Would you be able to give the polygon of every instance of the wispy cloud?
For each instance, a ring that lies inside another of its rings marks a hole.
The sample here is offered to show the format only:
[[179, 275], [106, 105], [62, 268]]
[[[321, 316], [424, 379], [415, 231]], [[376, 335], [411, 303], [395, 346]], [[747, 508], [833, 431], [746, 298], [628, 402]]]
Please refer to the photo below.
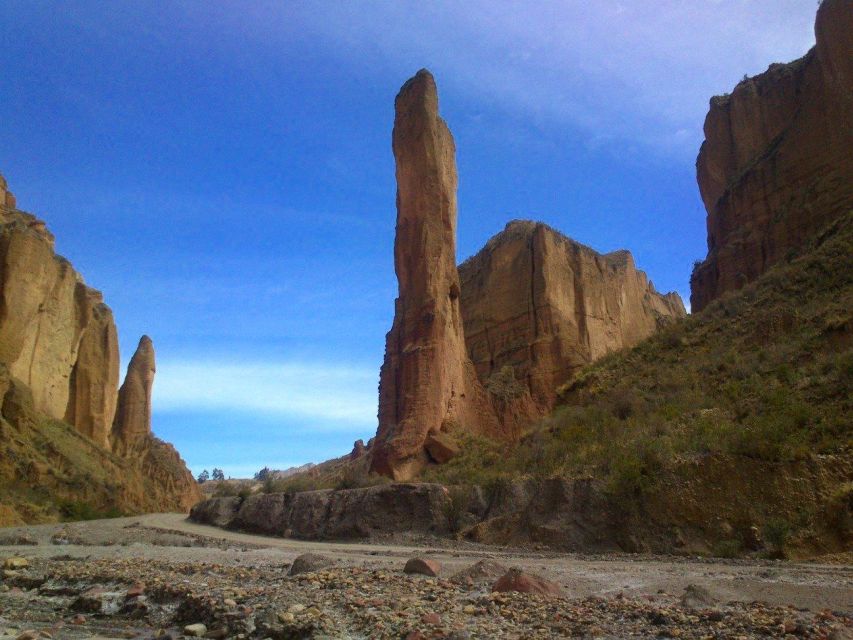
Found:
[[346, 430], [375, 427], [377, 404], [377, 372], [373, 368], [331, 363], [271, 362], [246, 362], [234, 363], [198, 360], [194, 361], [159, 361], [154, 400], [155, 410], [161, 413], [221, 411], [252, 413], [264, 416], [309, 420], [313, 428], [325, 430]]
[[743, 74], [763, 71], [770, 62], [787, 61], [804, 54], [812, 44], [815, 3], [798, 0], [713, 0], [692, 3], [681, 0], [568, 1], [556, 3], [526, 3], [473, 0], [463, 3], [448, 1], [421, 3], [404, 2], [304, 3], [276, 11], [269, 6], [257, 7], [234, 19], [254, 22], [253, 37], [294, 37], [294, 30], [338, 55], [343, 64], [370, 68], [378, 65], [396, 72], [427, 66], [439, 73], [442, 86], [475, 99], [480, 105], [504, 107], [535, 123], [551, 121], [578, 126], [597, 144], [608, 141], [621, 146], [628, 140], [667, 151], [694, 151], [709, 97], [729, 90]]

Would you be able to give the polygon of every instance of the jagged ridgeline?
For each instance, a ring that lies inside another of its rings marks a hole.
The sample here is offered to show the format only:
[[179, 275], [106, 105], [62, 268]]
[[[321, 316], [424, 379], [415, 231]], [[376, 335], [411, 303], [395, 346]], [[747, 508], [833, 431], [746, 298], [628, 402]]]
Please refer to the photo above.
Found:
[[0, 525], [140, 511], [187, 511], [202, 495], [174, 447], [155, 438], [151, 432], [151, 392], [155, 370], [152, 340], [143, 335], [119, 391], [119, 358], [117, 332], [110, 308], [104, 303], [101, 293], [87, 286], [69, 262], [54, 252], [54, 239], [43, 221], [16, 208], [16, 201], [0, 175], [0, 416]]

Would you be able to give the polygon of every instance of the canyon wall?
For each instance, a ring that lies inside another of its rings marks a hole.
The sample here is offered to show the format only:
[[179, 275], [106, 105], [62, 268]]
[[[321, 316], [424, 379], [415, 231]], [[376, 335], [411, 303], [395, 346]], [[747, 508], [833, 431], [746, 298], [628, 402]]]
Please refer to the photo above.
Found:
[[730, 95], [712, 98], [704, 129], [706, 138], [697, 159], [697, 178], [707, 213], [708, 256], [695, 267], [691, 279], [691, 310], [698, 311], [725, 292], [735, 290], [752, 281], [777, 262], [797, 251], [815, 232], [853, 207], [853, 24], [853, 3], [848, 0], [823, 0], [818, 10], [815, 29], [817, 45], [804, 57], [789, 64], [772, 64], [764, 74], [742, 80]]
[[686, 315], [678, 294], [659, 295], [643, 272], [636, 269], [630, 252], [618, 251], [604, 255], [570, 239], [544, 224], [528, 221], [512, 221], [503, 231], [492, 238], [480, 252], [459, 266], [461, 282], [461, 304], [467, 350], [479, 376], [497, 402], [500, 398], [530, 396], [532, 416], [542, 415], [553, 408], [558, 387], [569, 380], [578, 369], [611, 352], [634, 345], [651, 334], [664, 323]]
[[[102, 294], [86, 285], [68, 261], [54, 253], [54, 239], [42, 220], [17, 209], [4, 179], [0, 179], [0, 356], [4, 377], [26, 402], [8, 405], [25, 407], [24, 414], [33, 425], [42, 420], [66, 423], [106, 456], [116, 456], [135, 469], [128, 472], [128, 481], [144, 484], [139, 476], [145, 463], [154, 476], [160, 475], [166, 485], [146, 481], [148, 495], [118, 508], [189, 508], [202, 494], [177, 453], [151, 435], [151, 384], [153, 380], [153, 348], [149, 339], [144, 337], [119, 394], [119, 354], [117, 333], [111, 310], [104, 304]], [[166, 473], [144, 460], [160, 460], [168, 469]], [[3, 413], [3, 418], [12, 426], [21, 426], [19, 421]], [[25, 451], [16, 451], [16, 456], [26, 456]]]

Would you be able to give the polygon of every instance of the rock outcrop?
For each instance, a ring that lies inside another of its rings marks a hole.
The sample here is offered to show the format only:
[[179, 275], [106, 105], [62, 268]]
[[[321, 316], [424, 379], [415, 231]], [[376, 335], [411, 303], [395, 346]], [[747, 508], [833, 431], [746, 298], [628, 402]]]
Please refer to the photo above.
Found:
[[397, 184], [397, 219], [395, 243], [395, 266], [399, 287], [392, 330], [387, 334], [385, 359], [380, 374], [379, 425], [372, 456], [372, 470], [400, 479], [412, 478], [430, 459], [425, 444], [431, 436], [462, 429], [499, 436], [499, 425], [466, 352], [460, 304], [460, 285], [456, 262], [456, 187], [455, 145], [449, 129], [439, 115], [436, 85], [429, 71], [423, 70], [403, 85], [395, 101], [393, 139]]
[[404, 532], [415, 533], [443, 533], [447, 531], [447, 518], [445, 514], [449, 500], [447, 489], [438, 484], [408, 484], [402, 483], [347, 490], [322, 490], [297, 493], [257, 494], [242, 500], [238, 498], [212, 498], [193, 506], [189, 517], [198, 522], [247, 531], [306, 539], [365, 538], [375, 535]]
[[853, 38], [853, 4], [848, 0], [823, 0], [818, 10], [815, 29], [817, 45], [804, 57], [789, 64], [774, 64], [764, 73], [738, 83], [731, 95], [712, 98], [705, 124], [705, 138], [697, 162], [697, 178], [707, 213], [708, 257], [695, 267], [691, 280], [692, 311], [699, 311], [720, 295], [751, 282], [773, 265], [801, 248], [820, 229], [853, 206]]
[[135, 352], [128, 366], [126, 377], [119, 391], [117, 407], [112, 435], [112, 444], [115, 451], [124, 455], [138, 449], [151, 434], [151, 402], [154, 377], [156, 370], [153, 344], [149, 336], [142, 336]]
[[[56, 458], [47, 462], [64, 465], [78, 454], [88, 462], [94, 457], [105, 457], [98, 464], [103, 467], [125, 469], [123, 482], [137, 484], [115, 492], [116, 500], [110, 507], [125, 510], [189, 508], [202, 495], [177, 452], [151, 435], [151, 385], [153, 378], [153, 348], [147, 336], [141, 341], [119, 396], [119, 354], [117, 333], [111, 310], [104, 303], [101, 293], [87, 286], [68, 261], [54, 253], [54, 239], [42, 220], [15, 208], [15, 198], [7, 191], [6, 181], [0, 177], [0, 357], [7, 396], [10, 392], [27, 401], [3, 401], [2, 419], [20, 432], [14, 454], [21, 464], [29, 458], [39, 482], [49, 485], [40, 469], [42, 456], [24, 446], [23, 428], [32, 427], [31, 437], [43, 438], [42, 423], [66, 423], [95, 447], [66, 438], [67, 449], [53, 445]], [[102, 495], [90, 492], [103, 505], [110, 491]], [[73, 491], [67, 491], [67, 499], [73, 499]], [[57, 497], [66, 490], [57, 487]]]
[[387, 334], [385, 358], [380, 375], [379, 426], [374, 445], [370, 449], [372, 470], [400, 480], [413, 478], [428, 462], [444, 463], [459, 453], [455, 436], [458, 431], [508, 439], [552, 408], [558, 388], [580, 367], [613, 350], [636, 344], [667, 320], [685, 315], [683, 306], [676, 293], [661, 297], [634, 264], [629, 253], [622, 251], [602, 256], [543, 225], [530, 222], [512, 222], [476, 256], [456, 268], [456, 173], [454, 141], [445, 123], [439, 116], [435, 81], [424, 69], [404, 85], [396, 99], [393, 141], [398, 186], [395, 266], [399, 287], [392, 330]]
[[504, 421], [541, 415], [553, 408], [558, 387], [571, 379], [578, 369], [615, 350], [635, 345], [665, 323], [686, 315], [682, 301], [676, 293], [658, 294], [643, 272], [637, 269], [628, 250], [602, 255], [541, 223], [513, 220], [477, 254], [460, 265], [461, 305], [468, 354], [497, 408], [511, 408], [517, 415], [502, 415]]

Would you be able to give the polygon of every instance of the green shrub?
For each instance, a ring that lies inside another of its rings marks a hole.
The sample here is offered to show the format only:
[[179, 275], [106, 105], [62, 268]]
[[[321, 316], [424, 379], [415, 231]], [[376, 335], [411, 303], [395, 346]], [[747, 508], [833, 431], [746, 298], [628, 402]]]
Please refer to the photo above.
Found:
[[455, 532], [460, 531], [464, 523], [464, 517], [470, 505], [470, 487], [464, 486], [452, 486], [448, 488], [448, 500], [443, 507], [444, 514], [447, 520], [450, 531]]
[[783, 519], [779, 518], [770, 518], [764, 525], [762, 529], [762, 534], [764, 539], [768, 546], [768, 555], [772, 558], [786, 558], [786, 545], [791, 532], [791, 527], [789, 523]]
[[715, 544], [712, 550], [712, 555], [715, 557], [732, 559], [740, 557], [743, 551], [741, 542], [738, 540], [731, 539], [719, 541]]

